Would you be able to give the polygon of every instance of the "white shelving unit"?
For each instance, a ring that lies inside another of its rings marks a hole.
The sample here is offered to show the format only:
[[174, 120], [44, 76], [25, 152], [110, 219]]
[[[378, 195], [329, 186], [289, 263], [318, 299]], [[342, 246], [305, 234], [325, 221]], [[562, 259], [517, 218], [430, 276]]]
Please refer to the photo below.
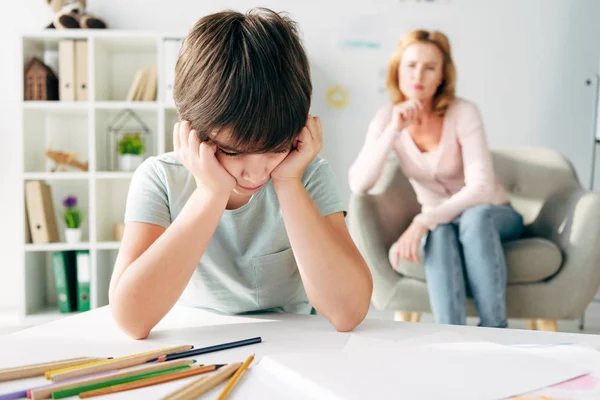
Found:
[[[22, 101], [20, 150], [23, 156], [22, 181], [43, 180], [51, 186], [60, 236], [64, 242], [64, 227], [60, 214], [62, 199], [69, 194], [75, 194], [84, 213], [83, 242], [74, 245], [63, 242], [46, 244], [23, 244], [21, 274], [22, 296], [20, 303], [20, 317], [28, 321], [47, 321], [67, 315], [58, 313], [52, 270], [51, 257], [53, 251], [89, 250], [91, 265], [91, 307], [96, 308], [108, 304], [108, 286], [119, 246], [112, 238], [113, 225], [123, 221], [126, 198], [132, 172], [111, 171], [109, 167], [108, 127], [112, 119], [123, 109], [132, 109], [152, 131], [145, 157], [172, 151], [171, 132], [177, 117], [172, 101], [165, 99], [165, 72], [164, 52], [165, 40], [181, 40], [184, 35], [149, 32], [108, 30], [50, 30], [22, 35], [22, 55], [23, 68], [33, 55], [46, 61], [58, 76], [57, 56], [58, 44], [61, 39], [88, 40], [88, 101]], [[138, 69], [156, 63], [158, 70], [157, 102], [125, 102], [126, 95]], [[43, 156], [48, 146], [55, 150], [78, 152], [79, 159], [89, 163], [89, 172], [50, 172], [50, 165]], [[23, 196], [23, 207], [20, 212], [25, 213]]]

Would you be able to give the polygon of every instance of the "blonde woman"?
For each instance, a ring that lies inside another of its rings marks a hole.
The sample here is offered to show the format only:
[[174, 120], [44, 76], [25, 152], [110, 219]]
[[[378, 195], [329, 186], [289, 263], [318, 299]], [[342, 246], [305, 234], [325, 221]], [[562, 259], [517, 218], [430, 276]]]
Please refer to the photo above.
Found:
[[523, 228], [523, 218], [512, 208], [502, 187], [495, 177], [481, 117], [476, 106], [471, 102], [455, 97], [456, 74], [447, 37], [439, 32], [416, 30], [403, 35], [389, 65], [387, 86], [392, 102], [377, 113], [369, 126], [365, 143], [349, 172], [350, 189], [355, 193], [366, 192], [377, 182], [390, 151], [394, 151], [404, 174], [408, 177], [422, 206], [421, 211], [390, 249], [390, 262], [395, 269], [401, 260], [419, 262], [419, 247], [423, 246], [425, 272], [432, 311], [437, 323], [466, 324], [466, 296], [473, 297], [480, 319], [480, 325], [488, 327], [507, 327], [505, 298], [507, 269], [501, 241], [519, 238]]

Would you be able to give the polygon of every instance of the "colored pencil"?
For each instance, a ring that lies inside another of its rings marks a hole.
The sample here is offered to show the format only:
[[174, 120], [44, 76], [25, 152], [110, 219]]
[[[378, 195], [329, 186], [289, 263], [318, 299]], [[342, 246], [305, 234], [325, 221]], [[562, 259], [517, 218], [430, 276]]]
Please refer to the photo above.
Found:
[[159, 384], [189, 377], [214, 371], [224, 366], [222, 363], [218, 365], [210, 365], [201, 367], [199, 366], [192, 366], [189, 370], [177, 372], [171, 374], [149, 378], [138, 381], [117, 385], [106, 388], [85, 392], [79, 394], [79, 398], [89, 398], [104, 395], [112, 394], [135, 389]]
[[[45, 384], [47, 385], [43, 385], [31, 388], [21, 390], [9, 393], [0, 394], [0, 400], [6, 400], [19, 399], [28, 397], [28, 393], [33, 390], [39, 389], [47, 387], [52, 386], [51, 384]], [[110, 371], [112, 372], [108, 372], [97, 374], [100, 375], [105, 375], [115, 371]], [[69, 380], [72, 381], [79, 380], [77, 379], [79, 378], [73, 378], [75, 379]], [[65, 381], [65, 382], [69, 382], [70, 381]]]
[[59, 373], [67, 371], [75, 370], [75, 369], [87, 367], [95, 365], [98, 365], [112, 360], [110, 359], [101, 359], [103, 360], [98, 360], [90, 362], [83, 364], [74, 365], [66, 367], [58, 368], [54, 368], [45, 372], [45, 377], [47, 380], [51, 379], [53, 375]]
[[168, 361], [183, 358], [200, 355], [213, 352], [249, 345], [254, 344], [261, 343], [262, 341], [261, 337], [255, 337], [253, 338], [211, 346], [170, 354], [151, 360], [152, 361]]
[[180, 366], [163, 370], [129, 376], [90, 384], [83, 385], [52, 392], [52, 399], [60, 399], [77, 395], [83, 392], [103, 388], [153, 377], [189, 369], [192, 368], [188, 365]]
[[46, 372], [46, 379], [50, 379], [54, 380], [53, 375], [76, 369], [95, 365], [100, 364], [104, 362], [121, 360], [139, 356], [146, 355], [151, 353], [158, 352], [158, 354], [167, 354], [171, 351], [186, 351], [194, 348], [190, 345], [185, 345], [183, 346], [171, 346], [166, 348], [153, 350], [134, 354], [116, 358], [111, 358], [107, 360], [103, 360], [102, 362], [95, 362], [88, 365], [81, 365], [78, 367], [56, 369]]
[[20, 390], [22, 391], [18, 391], [9, 393], [1, 394], [0, 396], [0, 400], [13, 400], [25, 398], [27, 397], [27, 391]]
[[243, 364], [235, 373], [230, 379], [223, 390], [220, 394], [217, 400], [225, 400], [231, 392], [233, 388], [241, 378], [241, 377], [248, 368], [254, 359], [254, 353], [247, 358]]
[[29, 397], [34, 400], [41, 399], [47, 399], [55, 391], [62, 390], [78, 386], [100, 382], [145, 373], [167, 369], [180, 366], [193, 364], [193, 360], [176, 360], [170, 362], [147, 364], [122, 370], [118, 370], [111, 372], [103, 372], [95, 374], [63, 381], [56, 383], [32, 389], [29, 392]]
[[53, 374], [51, 375], [51, 379], [56, 382], [75, 377], [88, 375], [105, 371], [130, 367], [142, 364], [161, 355], [169, 354], [171, 352], [183, 351], [183, 349], [188, 349], [190, 346], [185, 345], [183, 346], [175, 346], [170, 348], [153, 350], [148, 352], [114, 359], [104, 363]]
[[236, 370], [242, 366], [241, 362], [229, 364], [209, 376], [203, 377], [195, 380], [191, 383], [163, 398], [163, 400], [188, 400], [195, 399], [218, 385], [234, 374]]
[[11, 368], [0, 369], [0, 382], [5, 381], [32, 377], [44, 375], [45, 372], [49, 370], [68, 366], [85, 364], [91, 361], [99, 360], [102, 358], [81, 357], [75, 358], [49, 362], [43, 363], [33, 364]]

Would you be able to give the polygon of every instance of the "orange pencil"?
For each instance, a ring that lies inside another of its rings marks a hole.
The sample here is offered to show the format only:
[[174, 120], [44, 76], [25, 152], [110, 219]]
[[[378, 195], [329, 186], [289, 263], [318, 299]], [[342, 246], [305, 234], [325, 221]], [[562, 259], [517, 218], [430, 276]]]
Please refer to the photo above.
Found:
[[159, 384], [171, 381], [214, 371], [224, 366], [226, 364], [215, 364], [217, 365], [199, 366], [193, 366], [188, 370], [150, 378], [100, 389], [80, 393], [79, 398], [87, 398], [110, 394], [126, 391]]

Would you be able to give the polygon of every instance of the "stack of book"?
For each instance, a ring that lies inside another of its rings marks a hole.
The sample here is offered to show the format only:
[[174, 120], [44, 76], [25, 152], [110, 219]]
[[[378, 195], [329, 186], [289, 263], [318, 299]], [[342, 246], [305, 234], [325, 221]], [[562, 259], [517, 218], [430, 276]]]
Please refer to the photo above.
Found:
[[157, 93], [157, 70], [156, 65], [150, 65], [150, 66], [142, 68], [138, 70], [131, 85], [127, 95], [126, 101], [155, 101]]

